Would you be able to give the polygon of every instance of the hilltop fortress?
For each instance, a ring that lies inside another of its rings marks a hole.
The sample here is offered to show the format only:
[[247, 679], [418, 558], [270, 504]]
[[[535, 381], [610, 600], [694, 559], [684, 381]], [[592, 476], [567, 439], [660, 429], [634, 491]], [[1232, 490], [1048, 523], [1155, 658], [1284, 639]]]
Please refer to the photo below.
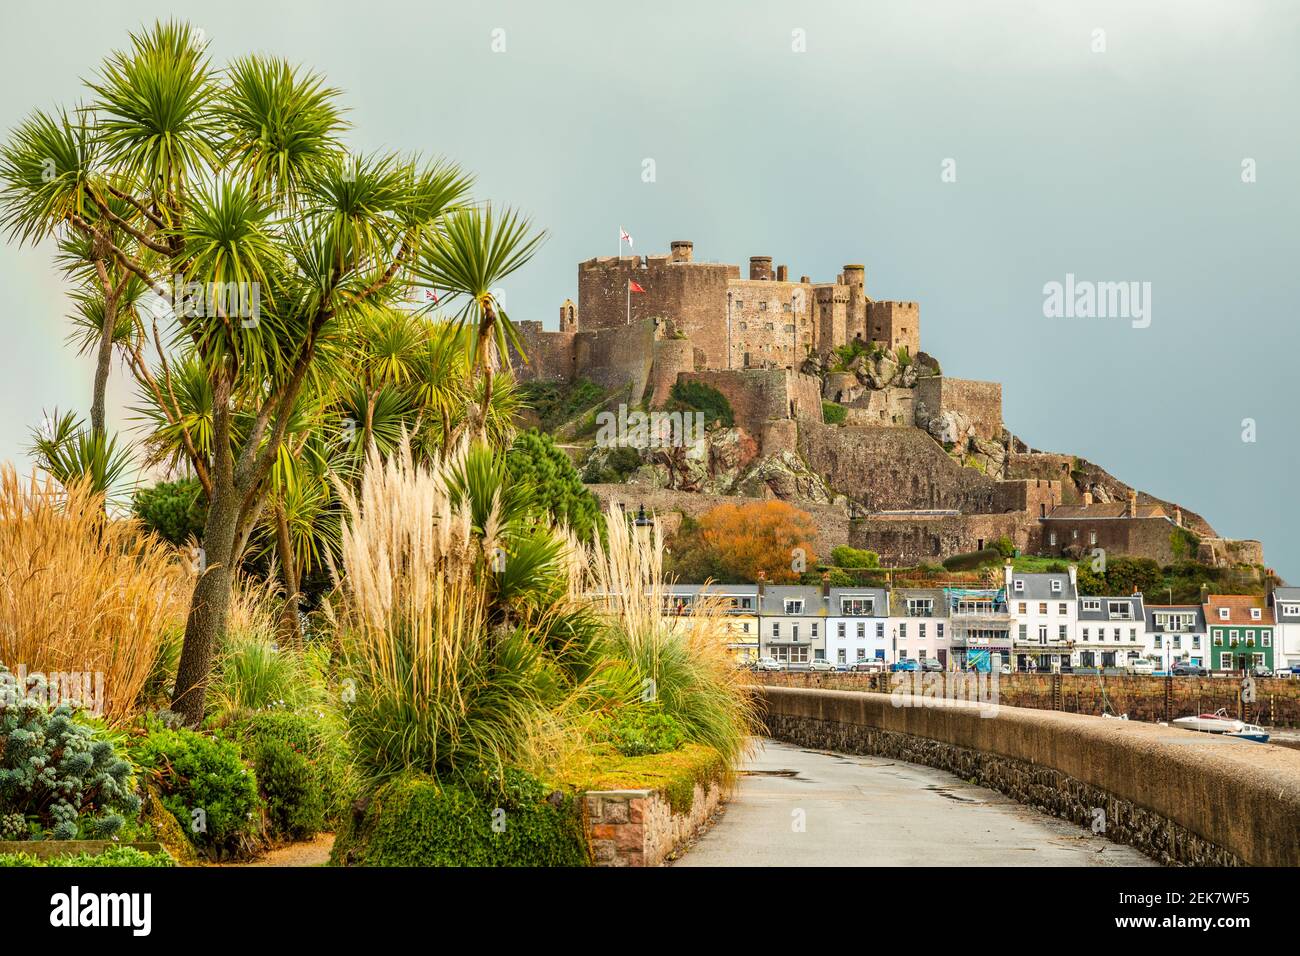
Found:
[[[698, 448], [642, 449], [641, 462], [618, 483], [592, 483], [597, 496], [643, 503], [671, 521], [676, 514], [697, 515], [726, 499], [782, 497], [815, 514], [820, 529], [819, 554], [842, 543], [877, 551], [887, 564], [931, 563], [1009, 538], [1024, 552], [1078, 558], [1095, 550], [1149, 557], [1163, 564], [1193, 558], [1219, 565], [1264, 563], [1260, 542], [1222, 539], [1204, 519], [1179, 505], [1140, 493], [1082, 458], [1033, 450], [1003, 426], [1001, 384], [945, 377], [936, 359], [921, 350], [919, 303], [869, 297], [864, 265], [846, 264], [832, 283], [795, 279], [769, 256], [751, 256], [746, 277], [737, 265], [697, 261], [690, 241], [674, 241], [667, 255], [592, 258], [578, 264], [578, 302], [562, 303], [558, 331], [546, 331], [538, 320], [515, 323], [527, 358], [509, 356], [518, 380], [564, 384], [586, 379], [605, 390], [605, 406], [663, 407], [676, 383], [703, 382], [725, 396], [734, 412], [734, 428], [713, 428]], [[597, 445], [579, 457], [588, 478], [606, 477], [610, 449]]]

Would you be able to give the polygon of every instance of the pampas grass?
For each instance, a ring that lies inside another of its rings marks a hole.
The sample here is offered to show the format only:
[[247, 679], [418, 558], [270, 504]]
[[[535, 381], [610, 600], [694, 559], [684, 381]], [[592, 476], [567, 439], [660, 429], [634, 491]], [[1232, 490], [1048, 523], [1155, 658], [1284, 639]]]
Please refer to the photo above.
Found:
[[104, 499], [83, 483], [60, 489], [52, 480], [20, 479], [11, 464], [0, 465], [0, 660], [14, 672], [103, 674], [103, 716], [110, 725], [121, 725], [134, 715], [163, 647], [164, 632], [182, 626], [192, 582], [183, 562], [162, 539], [143, 533], [136, 521], [111, 519], [104, 514]]
[[757, 721], [751, 686], [727, 649], [728, 633], [725, 599], [703, 595], [694, 601], [689, 616], [665, 617], [667, 586], [663, 571], [663, 539], [656, 521], [645, 535], [637, 535], [616, 502], [612, 502], [606, 519], [607, 547], [569, 548], [568, 560], [573, 573], [609, 622], [608, 642], [611, 654], [633, 667], [641, 677], [644, 698], [656, 700], [685, 726], [690, 740], [714, 747], [732, 767], [748, 750]]

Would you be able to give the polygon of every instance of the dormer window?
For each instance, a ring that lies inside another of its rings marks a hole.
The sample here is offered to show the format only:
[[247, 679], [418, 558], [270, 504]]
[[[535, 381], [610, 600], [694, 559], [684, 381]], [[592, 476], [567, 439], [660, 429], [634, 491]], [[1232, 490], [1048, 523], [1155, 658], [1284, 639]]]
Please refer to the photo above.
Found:
[[1051, 589], [1052, 593], [1057, 594], [1061, 592], [1062, 588], [1062, 582], [1058, 580], [1053, 580], [1051, 583]]
[[1225, 621], [1229, 619], [1230, 615], [1229, 609], [1225, 607], [1218, 608], [1219, 614], [1219, 619]]
[[1083, 602], [1083, 609], [1086, 611], [1100, 611], [1100, 601], [1095, 599], [1085, 599]]
[[785, 613], [788, 615], [795, 615], [802, 614], [804, 609], [804, 601], [800, 599], [795, 600], [786, 600], [784, 603]]
[[862, 616], [874, 614], [874, 599], [869, 597], [843, 597], [841, 601], [841, 611], [842, 615]]
[[1251, 608], [1251, 619], [1257, 621], [1261, 619], [1261, 609], [1257, 608]]
[[1018, 593], [1022, 593], [1024, 590], [1024, 583], [1023, 579], [1016, 579], [1014, 582], [1014, 590]]

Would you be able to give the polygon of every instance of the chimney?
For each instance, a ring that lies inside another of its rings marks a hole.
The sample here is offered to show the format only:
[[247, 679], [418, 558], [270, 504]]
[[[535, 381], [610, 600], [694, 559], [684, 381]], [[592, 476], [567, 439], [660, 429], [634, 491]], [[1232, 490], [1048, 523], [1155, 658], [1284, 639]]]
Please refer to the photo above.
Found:
[[772, 260], [771, 256], [751, 256], [750, 261], [749, 278], [752, 280], [770, 280], [772, 277]]
[[783, 282], [788, 281], [788, 266], [783, 264], [777, 267], [777, 280]]
[[807, 285], [810, 284], [810, 277], [806, 275], [802, 275], [800, 279], [801, 284]]
[[1176, 506], [1174, 510], [1174, 521], [1175, 525], [1181, 527], [1183, 523], [1183, 520], [1181, 508]]
[[1093, 494], [1089, 491], [1085, 491], [1083, 494], [1083, 503], [1084, 507], [1093, 505]]
[[1135, 489], [1130, 489], [1128, 493], [1128, 513], [1130, 517], [1136, 516], [1137, 506], [1137, 500], [1138, 494]]
[[758, 578], [757, 582], [758, 594], [760, 601], [765, 594], [766, 582], [766, 572], [761, 570], [758, 573]]
[[693, 262], [693, 241], [677, 240], [671, 242], [670, 246], [671, 252], [671, 261], [676, 262]]
[[1077, 566], [1074, 564], [1069, 564], [1068, 569], [1069, 578], [1072, 588], [1077, 592]]
[[831, 587], [830, 582], [831, 577], [829, 571], [822, 573], [822, 598], [829, 601]]

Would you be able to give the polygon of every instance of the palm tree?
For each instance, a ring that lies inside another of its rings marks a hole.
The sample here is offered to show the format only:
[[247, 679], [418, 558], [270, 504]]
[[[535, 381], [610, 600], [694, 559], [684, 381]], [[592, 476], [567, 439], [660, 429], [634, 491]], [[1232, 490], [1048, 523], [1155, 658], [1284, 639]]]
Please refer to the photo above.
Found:
[[442, 220], [437, 241], [428, 245], [416, 269], [420, 281], [435, 291], [448, 294], [451, 301], [461, 301], [455, 316], [456, 325], [477, 329], [471, 341], [472, 369], [482, 376], [483, 389], [474, 432], [481, 438], [486, 438], [495, 377], [507, 349], [524, 350], [498, 296], [500, 282], [527, 263], [545, 238], [544, 233], [531, 233], [531, 223], [512, 210], [495, 217], [490, 206], [475, 206], [453, 210]]
[[[316, 77], [269, 58], [247, 57], [218, 72], [188, 25], [169, 21], [132, 36], [129, 47], [110, 56], [90, 86], [94, 101], [74, 119], [37, 114], [15, 132], [0, 156], [0, 224], [23, 243], [55, 235], [90, 241], [93, 258], [132, 276], [170, 306], [168, 315], [121, 343], [161, 434], [150, 435], [155, 454], [178, 441], [208, 500], [203, 569], [192, 594], [173, 707], [193, 724], [203, 719], [205, 689], [217, 642], [225, 627], [233, 573], [275, 487], [272, 477], [304, 391], [312, 387], [335, 335], [357, 312], [398, 298], [429, 244], [442, 241], [441, 222], [465, 197], [471, 180], [455, 166], [384, 155], [349, 158], [336, 140], [343, 123], [336, 93]], [[110, 356], [119, 325], [114, 309], [104, 309]], [[146, 362], [142, 343], [152, 344], [156, 358]], [[183, 405], [177, 387], [193, 401]]]

